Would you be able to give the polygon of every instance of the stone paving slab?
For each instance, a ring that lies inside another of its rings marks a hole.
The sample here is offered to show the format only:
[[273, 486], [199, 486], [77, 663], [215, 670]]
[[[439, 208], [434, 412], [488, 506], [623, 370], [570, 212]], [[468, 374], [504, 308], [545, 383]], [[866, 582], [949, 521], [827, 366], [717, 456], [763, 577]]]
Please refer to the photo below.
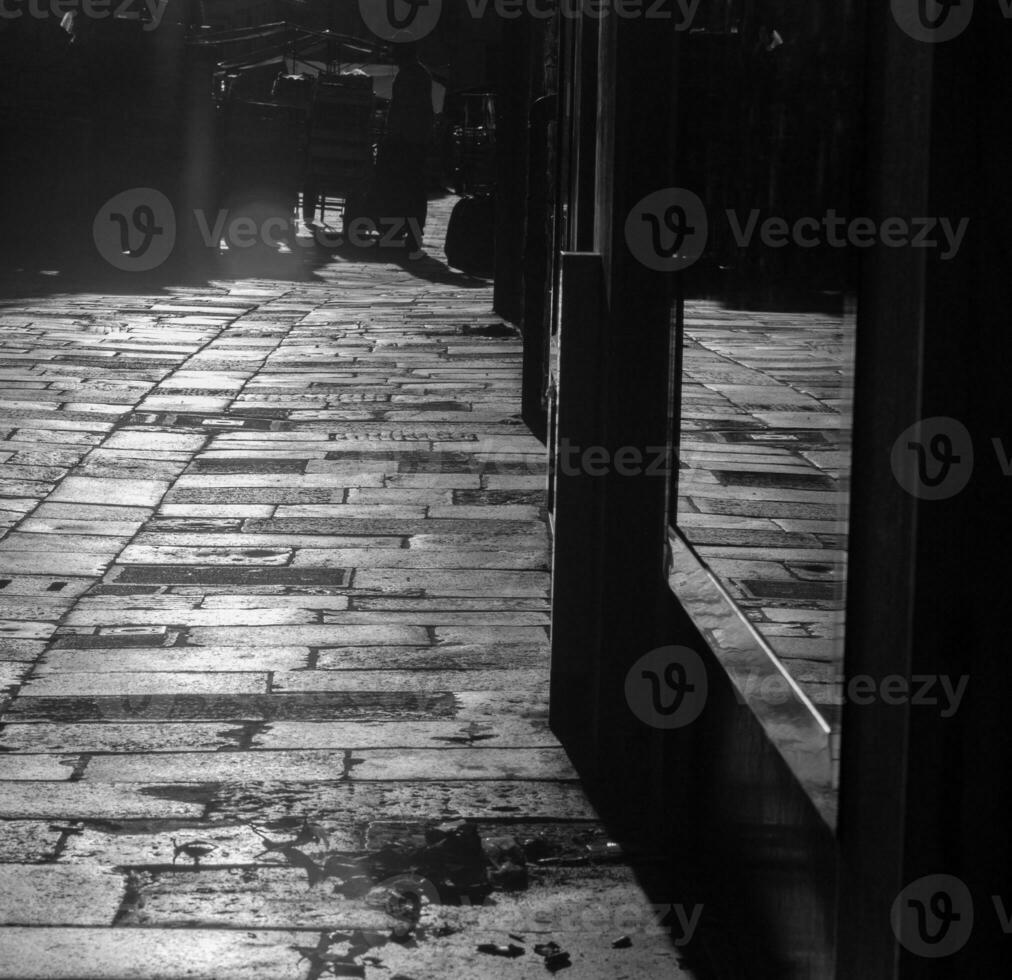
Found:
[[170, 782], [248, 783], [256, 779], [279, 780], [283, 778], [304, 783], [373, 780], [445, 779], [502, 780], [537, 779], [576, 780], [576, 775], [561, 748], [525, 749], [457, 748], [435, 749], [365, 749], [354, 752], [347, 748], [331, 750], [305, 750], [162, 753], [155, 755], [96, 755], [87, 762], [82, 779], [84, 783], [152, 783], [161, 778]]
[[247, 730], [241, 727], [231, 727], [222, 723], [182, 723], [176, 724], [135, 722], [129, 723], [110, 722], [86, 724], [37, 722], [28, 724], [7, 723], [0, 734], [0, 749], [6, 753], [57, 753], [71, 751], [86, 753], [112, 753], [192, 751], [214, 751], [239, 748]]
[[45, 650], [46, 642], [37, 640], [11, 639], [0, 639], [0, 662], [30, 664]]
[[[290, 549], [327, 549], [334, 550], [352, 548], [402, 548], [402, 538], [394, 537], [384, 538], [373, 536], [366, 537], [296, 534], [291, 535], [246, 533], [196, 533], [156, 531], [138, 534], [134, 540], [133, 548], [156, 548], [163, 549], [159, 554], [165, 555], [164, 549], [213, 548], [249, 549], [276, 547]], [[157, 526], [164, 527], [164, 521]], [[129, 560], [125, 556], [120, 560]]]
[[133, 785], [85, 784], [81, 782], [38, 781], [0, 781], [0, 819], [62, 819], [99, 821], [133, 819], [160, 819], [201, 818], [206, 811], [206, 804], [181, 795], [177, 798], [149, 793], [144, 786]]
[[0, 864], [0, 926], [58, 924], [81, 926], [112, 925], [125, 893], [125, 880], [110, 869], [78, 865], [24, 864]]
[[19, 693], [20, 698], [49, 698], [64, 695], [75, 697], [100, 696], [114, 696], [129, 690], [131, 698], [151, 695], [256, 694], [268, 691], [269, 680], [267, 672], [212, 671], [203, 673], [193, 672], [87, 672], [75, 671], [34, 675], [24, 684]]
[[68, 519], [87, 522], [88, 525], [102, 525], [105, 521], [134, 523], [147, 521], [151, 515], [151, 509], [146, 507], [121, 506], [98, 504], [79, 504], [55, 503], [46, 501], [37, 507], [32, 516], [32, 520], [45, 521], [58, 521]]
[[55, 755], [33, 754], [18, 757], [4, 756], [0, 757], [0, 782], [14, 781], [70, 780], [82, 762], [78, 755]]
[[148, 565], [133, 563], [122, 563], [111, 568], [105, 582], [122, 584], [185, 585], [232, 586], [283, 585], [292, 587], [318, 585], [339, 587], [347, 583], [348, 570], [335, 568], [293, 568], [279, 563], [261, 564], [250, 562], [235, 564], [224, 560], [214, 563], [192, 564], [167, 564], [158, 562]]
[[65, 479], [57, 490], [47, 498], [52, 502], [72, 502], [106, 504], [118, 502], [132, 506], [158, 504], [168, 487], [168, 482], [156, 480], [120, 480], [71, 476]]
[[275, 670], [290, 671], [305, 669], [309, 661], [309, 647], [278, 648], [270, 647], [169, 647], [151, 649], [111, 648], [95, 648], [84, 650], [49, 650], [35, 669], [34, 676], [41, 677], [51, 674], [93, 674], [162, 672], [207, 673], [223, 672], [258, 673]]
[[514, 670], [505, 669], [487, 670], [467, 667], [461, 670], [447, 671], [428, 669], [364, 671], [346, 669], [326, 670], [276, 671], [272, 678], [272, 691], [280, 693], [300, 691], [370, 691], [380, 687], [387, 691], [460, 691], [467, 689], [495, 691], [518, 690], [545, 690], [550, 679], [546, 668]]
[[[357, 691], [255, 694], [194, 693], [174, 692], [140, 694], [121, 690], [112, 695], [80, 696], [75, 693], [53, 696], [18, 697], [6, 708], [8, 721], [70, 723], [107, 720], [112, 721], [137, 720], [174, 722], [249, 721], [300, 719], [315, 721], [350, 718], [395, 721], [405, 717], [436, 717], [456, 714], [456, 703], [452, 692], [422, 692]], [[109, 684], [124, 687], [118, 674], [111, 675]]]
[[0, 635], [14, 639], [37, 640], [44, 640], [49, 638], [55, 628], [53, 624], [45, 622], [35, 622], [23, 619], [2, 619], [0, 623]]
[[102, 574], [112, 559], [114, 553], [106, 553], [106, 557], [100, 554], [69, 554], [65, 552], [49, 553], [43, 551], [28, 553], [10, 552], [3, 555], [2, 564], [5, 574], [22, 575], [64, 575], [82, 577], [96, 577]]
[[353, 625], [328, 625], [260, 626], [223, 626], [209, 627], [199, 626], [188, 630], [188, 640], [192, 645], [253, 646], [294, 644], [316, 646], [363, 646], [368, 645], [382, 647], [394, 645], [407, 646], [426, 645], [430, 639], [428, 631], [419, 626]]
[[252, 734], [250, 747], [263, 749], [340, 748], [349, 747], [356, 751], [376, 747], [399, 749], [429, 745], [433, 746], [476, 745], [482, 747], [538, 748], [555, 746], [556, 742], [547, 725], [547, 720], [529, 719], [498, 714], [494, 720], [480, 723], [460, 717], [445, 721], [405, 721], [394, 726], [376, 722], [346, 723], [309, 723], [275, 722]]
[[63, 835], [59, 827], [47, 821], [35, 820], [2, 820], [0, 824], [0, 863], [31, 863], [55, 860]]
[[[190, 880], [192, 887], [211, 893], [203, 874], [195, 873], [205, 868], [245, 866], [278, 867], [278, 857], [264, 850], [265, 841], [248, 823], [199, 825], [201, 839], [214, 844], [216, 849], [200, 859], [199, 868], [184, 854], [177, 854], [173, 840], [192, 833], [196, 825], [192, 822], [179, 821], [175, 826], [145, 822], [125, 822], [111, 827], [82, 827], [69, 834], [60, 855], [60, 862], [68, 864], [83, 863], [127, 868], [156, 869], [162, 873], [176, 871]], [[336, 851], [354, 852], [363, 849], [363, 830], [353, 824], [325, 821], [320, 824], [327, 834], [329, 847]], [[305, 892], [305, 876], [298, 872], [300, 890]], [[131, 924], [140, 924], [142, 920], [135, 917]], [[289, 871], [281, 861], [281, 870]]]
[[468, 576], [427, 569], [408, 569], [359, 569], [354, 576], [354, 587], [359, 590], [397, 595], [413, 595], [463, 597], [489, 596], [536, 597], [547, 597], [550, 580], [548, 573], [536, 571], [500, 571], [488, 570], [472, 571]]
[[273, 980], [305, 980], [310, 965], [304, 960], [300, 963], [292, 948], [299, 944], [300, 934], [277, 931], [187, 930], [184, 938], [178, 930], [156, 929], [38, 928], [0, 928], [0, 940], [5, 950], [0, 975], [5, 980], [136, 980], [141, 977], [162, 980], [258, 980], [269, 977]]
[[406, 819], [441, 823], [447, 820], [505, 818], [533, 821], [598, 820], [579, 783], [569, 781], [425, 780], [343, 783], [233, 783], [209, 788], [204, 800], [213, 818], [229, 821], [250, 819], [267, 821], [298, 818], [310, 813], [314, 815], [340, 813], [350, 820], [368, 822], [379, 814], [384, 819]]

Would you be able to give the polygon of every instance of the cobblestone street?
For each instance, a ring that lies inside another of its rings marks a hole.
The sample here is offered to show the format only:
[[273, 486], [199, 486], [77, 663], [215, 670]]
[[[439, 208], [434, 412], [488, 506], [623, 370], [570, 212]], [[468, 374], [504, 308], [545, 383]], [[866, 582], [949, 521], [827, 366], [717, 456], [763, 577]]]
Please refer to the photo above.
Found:
[[519, 420], [520, 339], [491, 313], [491, 287], [446, 270], [439, 250], [451, 201], [434, 203], [425, 259], [409, 266], [346, 257], [276, 280], [232, 275], [140, 293], [84, 293], [44, 279], [2, 301], [0, 440], [0, 672], [4, 694], [0, 750], [0, 904], [4, 978], [312, 978], [329, 975], [408, 980], [535, 977], [567, 963], [534, 946], [557, 942], [579, 978], [684, 977], [665, 925], [591, 807], [547, 720], [549, 574], [543, 449]]

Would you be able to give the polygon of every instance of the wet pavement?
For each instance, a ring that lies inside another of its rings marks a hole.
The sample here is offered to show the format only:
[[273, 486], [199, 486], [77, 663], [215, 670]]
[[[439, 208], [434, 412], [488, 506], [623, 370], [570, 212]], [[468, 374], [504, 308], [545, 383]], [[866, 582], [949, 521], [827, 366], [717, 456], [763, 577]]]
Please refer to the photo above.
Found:
[[405, 980], [534, 977], [561, 970], [580, 978], [679, 977], [676, 916], [687, 933], [694, 909], [651, 904], [637, 882], [635, 856], [612, 843], [547, 723], [549, 583], [543, 450], [519, 420], [520, 340], [491, 313], [491, 288], [446, 270], [438, 248], [451, 202], [437, 202], [429, 230], [430, 257], [412, 265], [339, 255], [299, 276], [230, 275], [142, 292], [61, 291], [60, 281], [2, 300], [0, 398], [0, 683], [4, 692], [0, 736], [0, 977], [314, 978], [328, 975]]

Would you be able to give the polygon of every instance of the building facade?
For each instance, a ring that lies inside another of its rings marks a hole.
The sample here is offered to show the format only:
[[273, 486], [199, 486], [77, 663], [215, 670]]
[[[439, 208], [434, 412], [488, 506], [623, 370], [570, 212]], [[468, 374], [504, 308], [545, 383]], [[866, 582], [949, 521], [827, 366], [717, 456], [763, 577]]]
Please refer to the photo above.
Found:
[[994, 976], [1009, 956], [1000, 921], [1011, 855], [996, 801], [1008, 782], [1010, 737], [999, 717], [1012, 679], [1001, 647], [1001, 575], [990, 570], [1009, 521], [1000, 432], [1007, 427], [1008, 283], [992, 271], [1007, 251], [1009, 191], [999, 176], [1008, 154], [995, 139], [1006, 111], [1011, 28], [995, 5], [980, 5], [960, 23], [919, 17], [915, 4], [728, 2], [666, 8], [668, 17], [570, 14], [503, 21], [496, 308], [524, 326], [526, 422], [544, 437], [552, 465], [553, 567], [553, 724], [612, 820], [643, 844], [659, 902], [673, 892], [705, 904], [703, 953], [727, 976], [872, 978]]

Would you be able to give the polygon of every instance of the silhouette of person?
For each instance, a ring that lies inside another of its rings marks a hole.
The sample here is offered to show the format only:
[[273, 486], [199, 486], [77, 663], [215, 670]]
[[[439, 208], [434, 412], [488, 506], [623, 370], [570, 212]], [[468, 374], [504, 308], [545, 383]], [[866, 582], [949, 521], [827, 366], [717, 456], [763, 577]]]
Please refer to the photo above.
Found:
[[400, 42], [392, 45], [393, 58], [399, 68], [393, 84], [385, 136], [378, 153], [377, 170], [383, 192], [384, 217], [406, 219], [398, 237], [403, 237], [409, 254], [420, 252], [427, 211], [427, 159], [434, 114], [432, 102], [432, 78], [429, 72], [418, 60], [416, 43]]

